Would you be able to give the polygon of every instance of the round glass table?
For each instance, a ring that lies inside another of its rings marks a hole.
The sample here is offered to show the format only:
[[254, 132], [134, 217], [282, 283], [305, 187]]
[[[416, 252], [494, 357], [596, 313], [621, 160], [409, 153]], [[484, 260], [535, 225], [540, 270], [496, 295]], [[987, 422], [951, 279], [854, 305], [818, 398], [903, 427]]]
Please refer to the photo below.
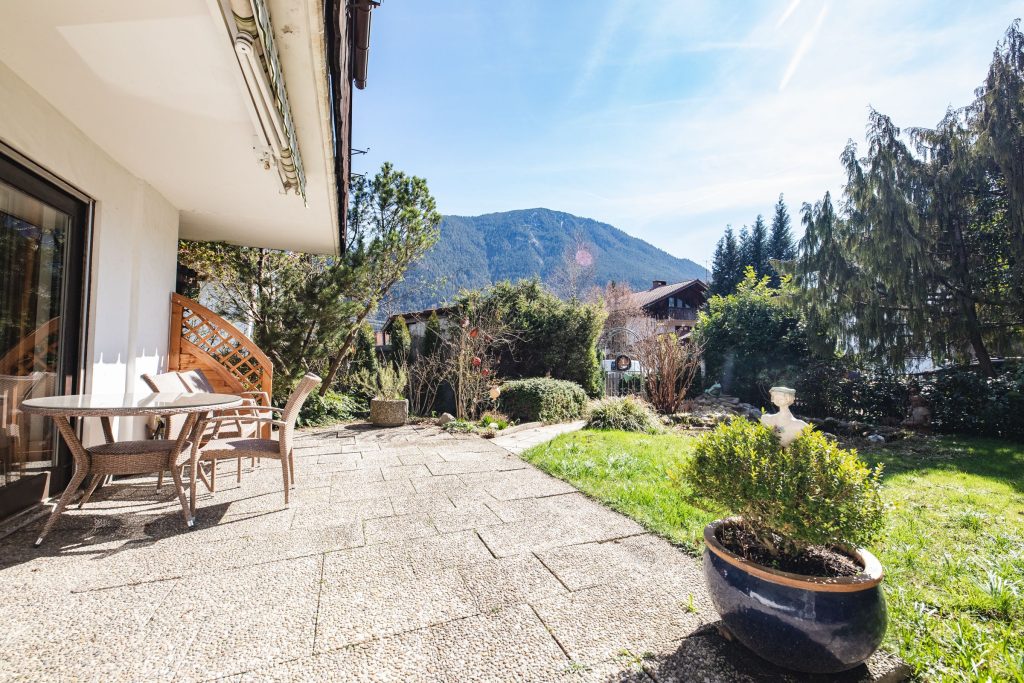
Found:
[[[87, 476], [94, 475], [79, 506], [85, 504], [102, 479], [108, 474], [141, 474], [169, 469], [174, 480], [186, 525], [192, 528], [193, 522], [181, 477], [182, 453], [187, 446], [198, 443], [200, 418], [213, 411], [242, 405], [243, 399], [235, 395], [210, 393], [139, 393], [135, 394], [81, 394], [29, 399], [21, 402], [23, 412], [50, 417], [67, 444], [74, 460], [73, 475], [35, 543], [40, 545]], [[187, 413], [186, 421], [175, 440], [143, 440], [115, 442], [110, 421], [112, 417], [165, 416]], [[76, 418], [100, 417], [106, 444], [85, 448], [69, 420]]]

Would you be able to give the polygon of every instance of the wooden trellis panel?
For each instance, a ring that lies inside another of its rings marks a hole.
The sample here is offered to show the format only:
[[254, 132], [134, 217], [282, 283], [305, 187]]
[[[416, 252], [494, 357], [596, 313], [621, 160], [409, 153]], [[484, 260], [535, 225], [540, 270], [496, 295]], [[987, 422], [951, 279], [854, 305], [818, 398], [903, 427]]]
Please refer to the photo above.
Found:
[[272, 397], [273, 365], [268, 357], [248, 338], [222, 317], [191, 299], [174, 293], [171, 299], [171, 315], [168, 369], [180, 371], [198, 369], [203, 371], [217, 392], [236, 393], [243, 391], [264, 391]]

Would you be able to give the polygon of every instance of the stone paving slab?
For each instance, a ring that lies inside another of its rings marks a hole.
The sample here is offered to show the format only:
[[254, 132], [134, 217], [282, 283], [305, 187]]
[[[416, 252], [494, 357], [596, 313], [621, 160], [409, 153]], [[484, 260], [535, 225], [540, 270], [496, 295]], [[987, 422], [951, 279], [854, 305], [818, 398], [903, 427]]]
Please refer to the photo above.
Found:
[[70, 509], [40, 549], [31, 548], [42, 519], [0, 541], [0, 683], [11, 681], [565, 681], [652, 683], [677, 680], [748, 681], [751, 662], [699, 629], [715, 619], [696, 559], [515, 456], [507, 447], [517, 451], [577, 426], [544, 426], [491, 440], [446, 434], [435, 427], [416, 425], [388, 430], [351, 425], [298, 434], [295, 483], [285, 507], [277, 462], [244, 463], [241, 483], [236, 481], [234, 462], [221, 463], [215, 493], [199, 488], [197, 529], [185, 532], [172, 485], [156, 491], [154, 477], [128, 478], [102, 488], [84, 509]]

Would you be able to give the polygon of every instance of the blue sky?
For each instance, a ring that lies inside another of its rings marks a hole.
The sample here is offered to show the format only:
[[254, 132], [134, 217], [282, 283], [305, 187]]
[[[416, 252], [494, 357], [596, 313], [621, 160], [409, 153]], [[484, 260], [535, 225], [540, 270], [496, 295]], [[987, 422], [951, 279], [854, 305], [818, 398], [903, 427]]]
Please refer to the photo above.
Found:
[[371, 152], [355, 158], [355, 171], [371, 171], [388, 159], [407, 172], [426, 177], [443, 213], [465, 215], [542, 206], [608, 222], [673, 254], [706, 264], [725, 225], [749, 225], [758, 213], [768, 214], [782, 192], [795, 218], [801, 203], [841, 189], [843, 178], [838, 156], [849, 137], [861, 141], [869, 105], [889, 114], [902, 127], [937, 124], [947, 106], [966, 104], [983, 78], [995, 45], [1013, 18], [1024, 15], [1024, 0], [781, 0], [775, 1], [551, 0], [386, 0], [373, 17], [368, 89], [355, 93], [354, 146]]

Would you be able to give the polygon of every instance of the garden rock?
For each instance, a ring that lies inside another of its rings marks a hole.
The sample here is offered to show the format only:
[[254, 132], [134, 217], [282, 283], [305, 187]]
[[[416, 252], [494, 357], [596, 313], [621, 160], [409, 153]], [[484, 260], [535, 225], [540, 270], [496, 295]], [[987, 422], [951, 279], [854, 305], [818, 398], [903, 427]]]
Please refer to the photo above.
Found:
[[869, 442], [878, 444], [879, 443], [885, 443], [886, 441], [885, 437], [879, 434], [875, 433], [868, 436], [867, 439]]
[[438, 426], [443, 426], [455, 420], [455, 417], [449, 413], [446, 412], [441, 414], [437, 420]]

